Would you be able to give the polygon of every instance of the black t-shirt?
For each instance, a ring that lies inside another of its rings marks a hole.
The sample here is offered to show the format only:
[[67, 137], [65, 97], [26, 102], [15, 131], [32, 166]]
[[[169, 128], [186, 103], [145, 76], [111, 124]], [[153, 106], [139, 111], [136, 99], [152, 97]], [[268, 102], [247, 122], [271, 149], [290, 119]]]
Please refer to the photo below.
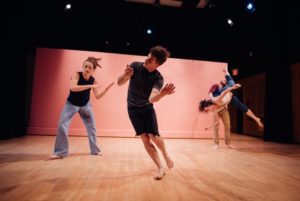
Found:
[[[89, 102], [90, 98], [90, 90], [91, 90], [90, 88], [85, 90], [77, 92], [74, 92], [70, 90], [70, 93], [67, 99], [70, 102], [74, 105], [79, 106], [83, 106], [87, 104]], [[85, 80], [83, 76], [82, 72], [78, 72], [79, 75], [79, 79], [77, 83], [79, 85], [90, 85], [94, 84], [94, 77], [90, 76], [89, 80]]]
[[162, 88], [164, 80], [163, 77], [158, 70], [154, 70], [153, 72], [149, 72], [144, 66], [144, 62], [134, 62], [129, 65], [134, 69], [134, 74], [131, 76], [128, 91], [128, 98], [127, 96], [128, 107], [144, 107], [152, 104], [149, 101], [149, 97], [153, 88], [155, 88], [159, 90]]

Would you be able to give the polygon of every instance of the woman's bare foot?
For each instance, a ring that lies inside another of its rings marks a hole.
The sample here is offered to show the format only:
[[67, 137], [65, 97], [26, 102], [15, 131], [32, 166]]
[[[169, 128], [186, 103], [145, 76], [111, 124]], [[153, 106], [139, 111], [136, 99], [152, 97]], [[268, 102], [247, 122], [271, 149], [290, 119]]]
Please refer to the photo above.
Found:
[[154, 175], [154, 179], [158, 180], [162, 179], [162, 178], [165, 174], [165, 172], [164, 168], [159, 168], [155, 176]]
[[260, 118], [257, 118], [256, 121], [259, 127], [261, 128], [265, 127], [264, 126], [261, 122]]
[[166, 160], [167, 165], [169, 169], [173, 168], [174, 166], [174, 164], [172, 160], [168, 157]]

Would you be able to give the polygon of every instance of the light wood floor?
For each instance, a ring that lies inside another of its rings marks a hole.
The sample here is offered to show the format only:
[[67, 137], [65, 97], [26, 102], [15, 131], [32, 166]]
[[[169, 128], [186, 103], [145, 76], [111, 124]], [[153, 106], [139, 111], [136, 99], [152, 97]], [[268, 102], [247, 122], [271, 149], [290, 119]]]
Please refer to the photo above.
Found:
[[248, 201], [300, 201], [300, 146], [264, 142], [259, 139], [237, 135], [233, 136], [234, 149], [224, 148], [224, 140], [218, 150], [214, 149], [212, 145], [212, 140], [196, 139], [165, 139], [166, 146], [175, 163], [174, 169], [168, 170], [166, 175], [160, 182], [153, 179], [156, 168], [146, 153], [139, 138], [97, 138], [103, 152], [103, 156], [90, 156], [86, 137], [70, 137], [70, 156], [62, 160], [47, 160], [52, 151], [55, 137], [51, 136], [28, 136], [22, 138], [0, 141], [0, 201], [40, 200], [52, 200], [56, 201], [65, 200], [74, 201], [78, 200], [121, 201], [203, 201], [209, 200], [232, 201], [239, 200]]

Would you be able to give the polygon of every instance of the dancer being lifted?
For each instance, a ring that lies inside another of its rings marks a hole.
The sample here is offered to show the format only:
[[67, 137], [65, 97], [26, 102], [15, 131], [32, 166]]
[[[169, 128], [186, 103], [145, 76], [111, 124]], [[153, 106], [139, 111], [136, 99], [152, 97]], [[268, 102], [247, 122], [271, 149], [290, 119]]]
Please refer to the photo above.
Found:
[[199, 107], [199, 111], [202, 112], [206, 113], [211, 112], [213, 113], [213, 122], [211, 127], [213, 128], [214, 138], [214, 147], [217, 149], [219, 146], [219, 127], [220, 119], [221, 119], [224, 125], [225, 144], [230, 148], [231, 148], [230, 143], [231, 143], [230, 136], [231, 131], [230, 130], [230, 116], [227, 109], [227, 106], [230, 102], [233, 96], [232, 90], [239, 88], [241, 86], [238, 84], [234, 84], [233, 86], [229, 87], [223, 91], [222, 90], [221, 94], [213, 99], [204, 99], [200, 101]]
[[[209, 95], [213, 101], [217, 95], [218, 97], [221, 93], [221, 92], [225, 90], [229, 87], [233, 86], [235, 83], [232, 77], [229, 73], [227, 67], [222, 71], [224, 71], [226, 80], [222, 80], [219, 84], [216, 84], [212, 85], [209, 91]], [[264, 126], [261, 122], [260, 118], [259, 118], [244, 104], [233, 94], [232, 99], [230, 103], [231, 105], [240, 110], [254, 120], [260, 128], [263, 128]]]

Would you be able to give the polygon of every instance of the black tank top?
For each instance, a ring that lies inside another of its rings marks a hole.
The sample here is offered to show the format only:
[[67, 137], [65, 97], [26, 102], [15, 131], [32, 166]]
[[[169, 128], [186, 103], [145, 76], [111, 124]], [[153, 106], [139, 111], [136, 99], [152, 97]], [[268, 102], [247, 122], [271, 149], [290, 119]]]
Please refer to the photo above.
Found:
[[[77, 106], [82, 106], [86, 105], [89, 101], [90, 97], [90, 90], [91, 90], [90, 88], [79, 92], [74, 92], [70, 90], [70, 93], [67, 99], [68, 101]], [[85, 80], [82, 72], [78, 72], [79, 75], [79, 79], [77, 83], [79, 85], [90, 85], [94, 84], [94, 77], [91, 76], [89, 79], [90, 80]]]

